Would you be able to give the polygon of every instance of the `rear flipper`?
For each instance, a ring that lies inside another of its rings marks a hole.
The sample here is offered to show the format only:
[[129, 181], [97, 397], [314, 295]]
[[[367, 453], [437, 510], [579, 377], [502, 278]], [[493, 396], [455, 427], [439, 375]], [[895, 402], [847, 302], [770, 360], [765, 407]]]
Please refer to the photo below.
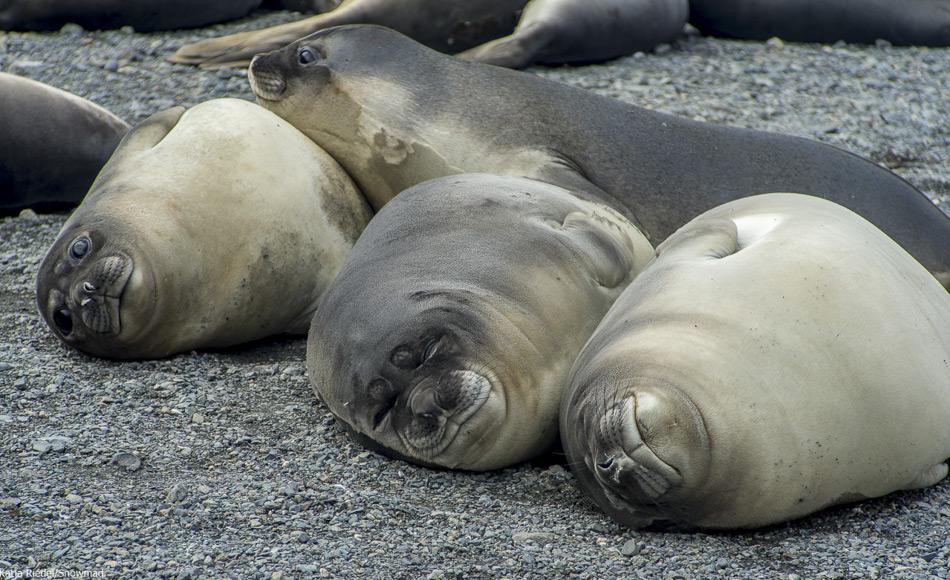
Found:
[[461, 59], [515, 69], [525, 68], [539, 61], [545, 49], [550, 44], [555, 32], [549, 27], [542, 25], [520, 26], [510, 35], [484, 44], [455, 55]]

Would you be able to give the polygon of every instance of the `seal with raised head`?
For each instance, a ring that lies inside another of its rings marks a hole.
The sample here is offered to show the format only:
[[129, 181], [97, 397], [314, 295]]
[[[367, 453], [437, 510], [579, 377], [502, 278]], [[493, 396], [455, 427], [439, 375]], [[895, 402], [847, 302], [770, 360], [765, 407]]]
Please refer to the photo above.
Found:
[[801, 138], [704, 123], [655, 112], [532, 75], [452, 58], [431, 50], [394, 31], [372, 26], [347, 26], [320, 32], [272, 53], [256, 57], [249, 70], [249, 81], [261, 104], [290, 122], [329, 152], [354, 179], [376, 209], [404, 189], [431, 178], [459, 173], [479, 172], [530, 177], [600, 197], [634, 219], [655, 244], [700, 213], [733, 199], [776, 191], [794, 191], [824, 197], [848, 207], [873, 222], [917, 258], [946, 284], [950, 284], [950, 219], [922, 193], [890, 171], [833, 146]]
[[573, 360], [609, 305], [653, 256], [653, 248], [630, 222], [602, 204], [579, 199], [562, 188], [527, 179], [486, 175], [460, 175], [429, 181], [401, 193], [374, 217], [321, 301], [308, 336], [307, 367], [312, 384], [326, 405], [360, 440], [381, 451], [419, 464], [473, 470], [495, 469], [523, 461], [544, 451], [556, 439], [558, 406]]
[[320, 297], [371, 215], [365, 201], [341, 168], [327, 154], [283, 120], [250, 102], [219, 98], [185, 110], [179, 107], [152, 116], [127, 135], [94, 184], [85, 200], [66, 223], [39, 268], [36, 287], [39, 310], [54, 333], [68, 345], [90, 354], [111, 358], [156, 358], [194, 349], [224, 347], [279, 333], [305, 333]]
[[690, 0], [690, 23], [708, 34], [737, 38], [764, 40], [775, 36], [789, 41], [829, 43], [839, 41], [874, 44], [879, 38], [899, 45], [950, 46], [950, 3], [945, 0], [831, 0]]
[[244, 17], [261, 4], [261, 0], [98, 0], [94, 2], [87, 0], [0, 0], [0, 30], [33, 30], [42, 31], [57, 30], [67, 23], [75, 23], [87, 29], [111, 29], [129, 26], [141, 32], [197, 27]]
[[790, 194], [769, 194], [727, 203], [691, 221], [656, 249], [658, 256], [616, 301], [576, 360], [561, 406], [561, 440], [582, 489], [614, 518], [634, 528], [662, 522], [700, 528], [751, 528], [790, 520], [836, 504], [932, 485], [947, 475], [950, 438], [950, 296], [919, 263], [873, 225], [839, 205], [813, 197]]
[[80, 202], [98, 173], [130, 127], [122, 120], [103, 108], [75, 95], [36, 81], [0, 72], [0, 215], [30, 207], [36, 209], [53, 209], [72, 206]]

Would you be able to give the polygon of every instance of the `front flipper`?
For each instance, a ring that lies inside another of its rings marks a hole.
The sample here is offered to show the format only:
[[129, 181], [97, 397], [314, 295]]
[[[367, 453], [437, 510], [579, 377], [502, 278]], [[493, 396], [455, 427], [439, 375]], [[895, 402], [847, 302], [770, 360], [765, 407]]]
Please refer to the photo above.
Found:
[[721, 258], [734, 254], [739, 250], [737, 225], [732, 220], [720, 218], [698, 218], [683, 226], [657, 247], [657, 256], [661, 259], [714, 259]]
[[950, 470], [950, 466], [944, 462], [936, 465], [924, 470], [916, 479], [907, 485], [904, 489], [908, 490], [919, 489], [930, 487], [936, 484], [945, 478]]

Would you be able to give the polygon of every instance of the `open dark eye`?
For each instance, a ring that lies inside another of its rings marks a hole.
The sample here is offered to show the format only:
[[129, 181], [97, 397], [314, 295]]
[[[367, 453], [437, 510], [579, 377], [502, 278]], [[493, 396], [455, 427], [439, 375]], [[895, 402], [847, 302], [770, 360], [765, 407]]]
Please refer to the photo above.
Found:
[[53, 316], [53, 321], [57, 328], [65, 335], [69, 335], [73, 328], [72, 318], [70, 309], [64, 306], [54, 311]]
[[298, 60], [301, 65], [306, 65], [314, 62], [318, 60], [318, 54], [314, 50], [309, 47], [304, 47], [299, 50], [298, 55]]
[[80, 237], [71, 244], [69, 248], [69, 254], [74, 259], [79, 260], [86, 256], [90, 250], [91, 244], [90, 240], [85, 237]]

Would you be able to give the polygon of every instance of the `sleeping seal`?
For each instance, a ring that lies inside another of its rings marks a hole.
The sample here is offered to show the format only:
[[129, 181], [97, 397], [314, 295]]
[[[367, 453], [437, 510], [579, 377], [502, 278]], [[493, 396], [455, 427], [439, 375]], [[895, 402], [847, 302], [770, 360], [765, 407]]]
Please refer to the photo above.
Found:
[[138, 32], [143, 32], [198, 27], [243, 17], [261, 4], [261, 0], [99, 0], [92, 2], [88, 0], [0, 0], [0, 29], [7, 30], [51, 31], [58, 30], [67, 23], [75, 23], [87, 29], [110, 29], [131, 26]]
[[320, 32], [274, 52], [254, 58], [248, 78], [261, 104], [284, 118], [328, 151], [350, 174], [376, 209], [405, 188], [432, 178], [459, 173], [478, 172], [529, 177], [600, 197], [634, 220], [655, 244], [698, 214], [736, 198], [775, 191], [794, 191], [828, 198], [864, 216], [897, 241], [945, 284], [950, 284], [950, 219], [919, 191], [888, 170], [840, 149], [807, 139], [703, 123], [655, 112], [524, 73], [459, 60], [437, 53], [391, 30], [370, 26], [344, 26]]
[[129, 128], [128, 124], [103, 108], [77, 96], [45, 84], [10, 74], [0, 73], [0, 215], [15, 212], [27, 207], [38, 209], [54, 209], [79, 203], [98, 173]]
[[713, 35], [747, 39], [764, 40], [773, 37], [779, 37], [789, 41], [830, 43], [838, 41], [873, 44], [879, 38], [900, 45], [950, 46], [950, 3], [945, 0], [905, 0], [898, 2], [891, 0], [690, 0], [690, 22], [702, 31]]
[[278, 117], [251, 103], [231, 98], [205, 102], [187, 111], [179, 107], [150, 117], [125, 137], [80, 206], [68, 220], [40, 266], [37, 279], [37, 299], [40, 312], [56, 336], [69, 345], [87, 353], [110, 358], [154, 358], [198, 348], [223, 347], [282, 332], [301, 333], [307, 329], [318, 300], [370, 216], [366, 203], [341, 168], [322, 150]]
[[704, 528], [751, 528], [790, 520], [836, 504], [932, 485], [947, 475], [950, 438], [950, 295], [912, 257], [867, 221], [836, 204], [803, 195], [771, 194], [734, 201], [708, 212], [688, 223], [658, 248], [658, 256], [620, 296], [577, 358], [561, 407], [561, 438], [582, 489], [614, 518], [635, 528], [663, 521]]
[[636, 273], [653, 257], [653, 248], [631, 223], [600, 203], [585, 202], [558, 187], [527, 179], [484, 175], [460, 175], [425, 182], [402, 193], [374, 217], [320, 303], [308, 337], [307, 367], [312, 384], [330, 409], [358, 439], [388, 454], [421, 464], [472, 470], [498, 469], [525, 460], [545, 450], [556, 437], [558, 404], [573, 360], [603, 314]]
[[246, 65], [254, 55], [279, 48], [309, 34], [335, 26], [347, 24], [378, 24], [397, 30], [426, 45], [445, 53], [461, 53], [462, 58], [512, 68], [522, 68], [534, 63], [551, 64], [579, 63], [603, 61], [643, 50], [652, 50], [657, 44], [670, 42], [682, 33], [688, 14], [687, 0], [418, 0], [349, 0], [331, 12], [289, 24], [202, 41], [182, 48], [169, 58], [170, 62], [199, 65], [205, 68]]

